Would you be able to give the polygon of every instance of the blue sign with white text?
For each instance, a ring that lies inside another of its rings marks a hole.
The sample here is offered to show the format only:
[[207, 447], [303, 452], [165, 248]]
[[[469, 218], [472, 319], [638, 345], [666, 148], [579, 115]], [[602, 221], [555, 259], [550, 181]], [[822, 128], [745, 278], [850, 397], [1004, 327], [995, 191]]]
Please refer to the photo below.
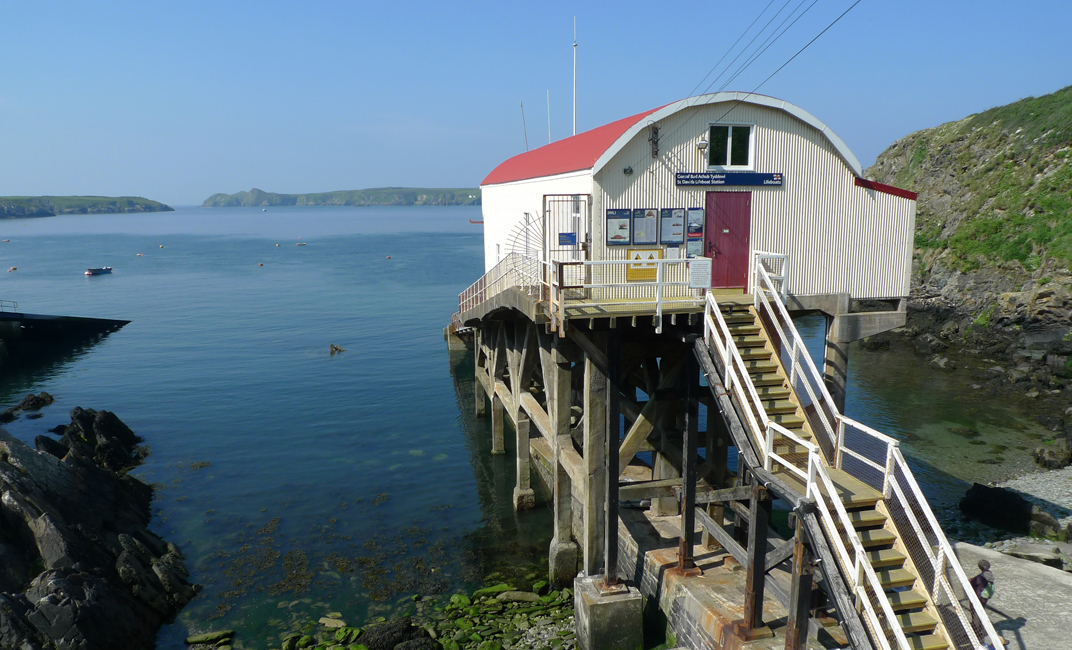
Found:
[[676, 173], [676, 186], [783, 186], [783, 173], [767, 173], [726, 171], [724, 172], [706, 172], [696, 173], [682, 172]]
[[577, 234], [572, 232], [567, 233], [559, 233], [558, 236], [559, 237], [558, 244], [561, 246], [571, 245], [575, 246], [577, 243]]

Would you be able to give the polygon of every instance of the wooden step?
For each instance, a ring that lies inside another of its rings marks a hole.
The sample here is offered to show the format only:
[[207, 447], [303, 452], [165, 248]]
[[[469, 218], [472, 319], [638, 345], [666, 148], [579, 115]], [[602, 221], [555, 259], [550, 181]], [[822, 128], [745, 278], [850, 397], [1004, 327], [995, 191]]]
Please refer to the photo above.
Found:
[[871, 551], [867, 553], [869, 562], [874, 569], [893, 567], [902, 567], [907, 557], [894, 549], [882, 549], [884, 550]]
[[779, 368], [778, 364], [768, 359], [756, 359], [752, 360], [745, 360], [744, 365], [749, 374], [761, 374], [765, 373], [776, 372]]
[[913, 585], [916, 579], [915, 575], [909, 571], [902, 568], [897, 569], [891, 568], [888, 568], [875, 571], [880, 583], [884, 589], [890, 589], [900, 587], [909, 587]]
[[732, 337], [734, 344], [739, 348], [758, 347], [762, 347], [766, 344], [766, 340], [763, 336], [748, 335], [743, 336], [734, 336]]
[[805, 421], [794, 413], [777, 413], [775, 414], [768, 414], [768, 418], [772, 421], [786, 428], [791, 430], [795, 427], [801, 427]]
[[733, 324], [728, 324], [729, 330], [733, 336], [758, 335], [760, 331], [760, 327], [758, 325], [746, 323], [735, 323]]
[[872, 530], [864, 530], [858, 532], [862, 544], [865, 548], [869, 548], [877, 546], [892, 545], [897, 537], [894, 534], [884, 529], [874, 529]]
[[756, 393], [762, 399], [780, 399], [790, 397], [790, 390], [784, 386], [775, 386], [756, 386]]
[[886, 516], [875, 509], [867, 509], [855, 510], [848, 513], [849, 517], [855, 529], [867, 528], [884, 525], [886, 520]]
[[768, 361], [772, 360], [772, 355], [771, 351], [764, 348], [746, 348], [738, 351], [742, 359], [747, 362], [749, 361], [758, 360]]
[[761, 404], [767, 414], [786, 413], [796, 413], [797, 405], [789, 400], [761, 400]]
[[907, 590], [909, 591], [887, 592], [886, 595], [894, 612], [921, 608], [925, 606], [927, 602], [927, 598], [922, 594], [913, 590]]
[[915, 612], [898, 615], [896, 617], [898, 623], [905, 634], [920, 633], [929, 633], [933, 632], [937, 624], [936, 620], [928, 614], [924, 612]]
[[945, 639], [938, 635], [930, 634], [932, 635], [914, 636], [907, 637], [909, 647], [913, 650], [943, 650], [949, 646]]
[[750, 377], [754, 386], [784, 386], [785, 380], [781, 375], [774, 373], [767, 373]]

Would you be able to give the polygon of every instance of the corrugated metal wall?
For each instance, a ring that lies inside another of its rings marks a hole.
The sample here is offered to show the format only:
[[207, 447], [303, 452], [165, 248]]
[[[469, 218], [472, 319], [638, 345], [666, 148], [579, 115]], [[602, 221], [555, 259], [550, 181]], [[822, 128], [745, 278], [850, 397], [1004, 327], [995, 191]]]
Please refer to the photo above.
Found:
[[[854, 298], [890, 298], [907, 296], [916, 202], [855, 186], [853, 173], [819, 130], [776, 108], [728, 102], [684, 109], [660, 121], [659, 158], [651, 158], [650, 129], [644, 129], [596, 175], [593, 197], [593, 259], [625, 259], [625, 247], [606, 247], [604, 236], [605, 210], [616, 208], [704, 207], [707, 190], [752, 191], [751, 249], [790, 255], [789, 293], [808, 295], [849, 292]], [[782, 172], [782, 187], [676, 187], [676, 172], [707, 172], [706, 159], [695, 146], [712, 121], [757, 125], [754, 137], [754, 172]], [[622, 172], [627, 166], [634, 170], [630, 176]]]
[[495, 245], [499, 246], [498, 258], [504, 257], [508, 253], [507, 240], [511, 232], [523, 219], [526, 211], [539, 221], [543, 213], [543, 196], [555, 194], [590, 194], [593, 189], [592, 177], [588, 170], [541, 179], [521, 181], [483, 187], [481, 195], [484, 224], [485, 272], [489, 270], [498, 262]]

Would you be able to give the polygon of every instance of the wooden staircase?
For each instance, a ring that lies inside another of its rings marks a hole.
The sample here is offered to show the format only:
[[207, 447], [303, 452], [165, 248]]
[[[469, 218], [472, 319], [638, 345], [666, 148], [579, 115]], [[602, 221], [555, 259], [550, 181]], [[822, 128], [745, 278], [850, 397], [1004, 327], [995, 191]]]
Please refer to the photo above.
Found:
[[[913, 650], [945, 650], [949, 644], [925, 592], [915, 589], [919, 576], [904, 553], [893, 524], [888, 522], [882, 494], [846, 473], [828, 465], [826, 469], [836, 488], [837, 495], [822, 494], [826, 499], [837, 498], [844, 506], [895, 614], [896, 620]], [[794, 435], [806, 441], [813, 440], [812, 430], [798, 397], [791, 387], [788, 376], [752, 306], [723, 303], [719, 306], [768, 418], [786, 428]], [[807, 449], [780, 434], [774, 441], [774, 452], [796, 467], [806, 470], [808, 461]], [[783, 468], [781, 472], [774, 470], [784, 481], [804, 494], [807, 488], [800, 479]], [[761, 421], [758, 412], [752, 411], [756, 420]]]

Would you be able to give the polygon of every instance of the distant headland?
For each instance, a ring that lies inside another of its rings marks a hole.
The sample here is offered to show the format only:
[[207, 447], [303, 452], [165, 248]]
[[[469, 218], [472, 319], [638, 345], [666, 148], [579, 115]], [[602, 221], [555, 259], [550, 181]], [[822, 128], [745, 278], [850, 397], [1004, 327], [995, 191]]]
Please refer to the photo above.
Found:
[[476, 188], [415, 188], [387, 187], [365, 189], [302, 194], [285, 194], [265, 192], [256, 188], [233, 194], [216, 193], [204, 201], [203, 207], [231, 207], [252, 206], [256, 207], [285, 206], [384, 206], [435, 205], [439, 206], [456, 205], [480, 205], [480, 190]]
[[44, 217], [65, 214], [100, 214], [174, 211], [172, 207], [159, 202], [139, 197], [66, 196], [40, 196], [38, 197], [0, 197], [0, 218]]

